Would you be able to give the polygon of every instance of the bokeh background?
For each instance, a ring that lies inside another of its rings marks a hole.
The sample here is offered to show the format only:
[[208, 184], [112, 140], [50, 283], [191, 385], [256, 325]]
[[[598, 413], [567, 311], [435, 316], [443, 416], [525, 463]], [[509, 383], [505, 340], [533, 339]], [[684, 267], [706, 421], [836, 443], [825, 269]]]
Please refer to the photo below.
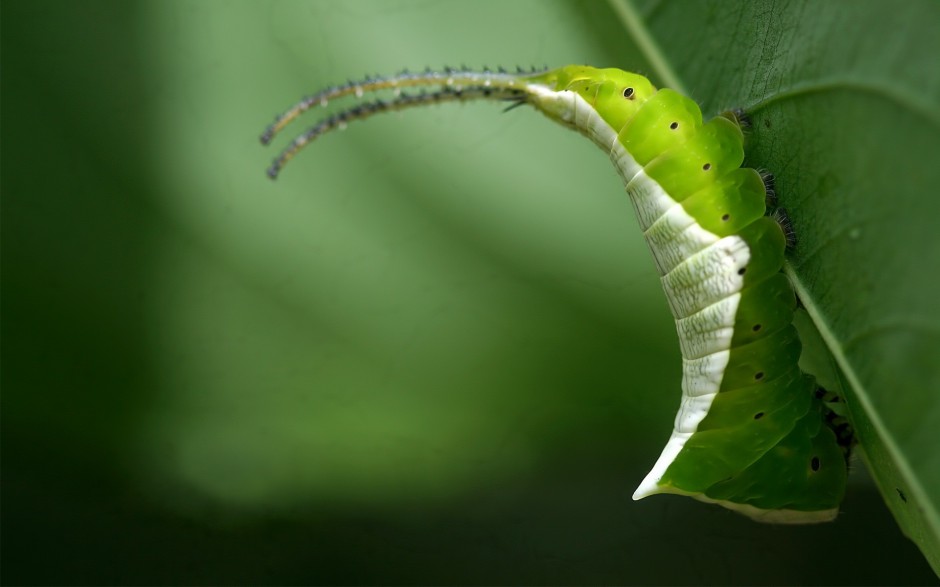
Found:
[[834, 524], [794, 528], [759, 525], [716, 507], [669, 495], [633, 503], [629, 495], [657, 456], [670, 430], [679, 395], [680, 359], [671, 318], [619, 179], [593, 145], [521, 108], [505, 114], [495, 105], [454, 105], [374, 119], [309, 147], [275, 184], [263, 172], [274, 151], [260, 147], [256, 137], [277, 112], [318, 86], [405, 67], [588, 63], [651, 71], [607, 4], [587, 1], [439, 2], [408, 0], [321, 2], [181, 1], [85, 2], [5, 1], [2, 8], [2, 146], [3, 530], [2, 575], [4, 584], [632, 583], [923, 583], [937, 580], [918, 551], [900, 532], [859, 462], [842, 513]]

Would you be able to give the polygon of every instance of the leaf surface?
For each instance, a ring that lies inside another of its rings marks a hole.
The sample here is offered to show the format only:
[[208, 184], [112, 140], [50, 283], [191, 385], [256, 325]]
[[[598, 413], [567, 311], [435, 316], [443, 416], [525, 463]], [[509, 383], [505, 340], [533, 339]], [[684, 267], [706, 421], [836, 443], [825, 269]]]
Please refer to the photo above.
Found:
[[629, 34], [641, 39], [660, 79], [697, 97], [711, 113], [727, 107], [742, 107], [753, 117], [747, 164], [771, 170], [776, 176], [780, 204], [790, 212], [799, 242], [786, 270], [837, 367], [866, 462], [903, 531], [918, 544], [936, 571], [940, 570], [940, 252], [937, 224], [940, 201], [933, 193], [940, 182], [940, 167], [934, 159], [940, 152], [940, 34], [940, 5], [934, 2], [878, 3], [823, 3], [794, 0], [751, 2], [647, 2], [638, 7], [624, 1], [611, 1]]

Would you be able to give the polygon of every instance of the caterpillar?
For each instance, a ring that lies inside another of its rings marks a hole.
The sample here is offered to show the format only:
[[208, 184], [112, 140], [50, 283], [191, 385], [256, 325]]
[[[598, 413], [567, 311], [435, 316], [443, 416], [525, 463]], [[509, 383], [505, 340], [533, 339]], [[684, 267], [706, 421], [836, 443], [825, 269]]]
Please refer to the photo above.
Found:
[[763, 522], [800, 524], [828, 521], [836, 518], [845, 489], [852, 434], [846, 418], [832, 407], [839, 398], [817, 386], [797, 365], [802, 346], [793, 322], [797, 299], [783, 268], [785, 249], [796, 245], [784, 211], [777, 209], [772, 176], [743, 166], [746, 114], [735, 110], [704, 121], [698, 104], [672, 89], [656, 89], [646, 77], [618, 69], [571, 65], [553, 69], [472, 71], [465, 68], [371, 77], [326, 88], [307, 97], [275, 119], [260, 138], [264, 145], [305, 111], [345, 97], [386, 92], [392, 97], [371, 99], [326, 117], [292, 141], [267, 169], [272, 180], [299, 151], [321, 135], [377, 114], [445, 102], [492, 100], [507, 103], [507, 110], [528, 104], [557, 123], [582, 133], [607, 153], [622, 179], [657, 269], [675, 321], [682, 354], [681, 402], [672, 432], [659, 458], [633, 494], [634, 500], [661, 493], [679, 494], [720, 505]]

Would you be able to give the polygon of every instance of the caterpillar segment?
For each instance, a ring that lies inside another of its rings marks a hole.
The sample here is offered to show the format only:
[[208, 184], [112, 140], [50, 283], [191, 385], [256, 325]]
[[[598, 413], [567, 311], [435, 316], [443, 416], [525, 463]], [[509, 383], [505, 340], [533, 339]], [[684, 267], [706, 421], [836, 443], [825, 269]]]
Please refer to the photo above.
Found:
[[[676, 323], [682, 354], [682, 394], [674, 428], [661, 454], [634, 494], [634, 500], [660, 493], [685, 495], [734, 510], [759, 521], [778, 523], [813, 523], [834, 519], [844, 492], [851, 433], [847, 421], [827, 408], [832, 402], [797, 365], [802, 347], [792, 320], [797, 300], [782, 269], [785, 249], [796, 244], [785, 211], [777, 211], [772, 175], [743, 166], [745, 114], [735, 110], [704, 122], [698, 104], [671, 89], [657, 89], [645, 77], [617, 69], [569, 66], [551, 70], [515, 73], [455, 70], [374, 78], [329, 88], [304, 100], [275, 121], [261, 138], [265, 143], [307, 108], [345, 96], [385, 90], [397, 91], [392, 99], [367, 102], [329, 116], [291, 143], [268, 170], [272, 178], [308, 142], [348, 121], [384, 112], [444, 101], [487, 99], [530, 105], [554, 121], [583, 134], [605, 151], [621, 176], [652, 255]], [[403, 87], [426, 90], [417, 96], [400, 92]]]

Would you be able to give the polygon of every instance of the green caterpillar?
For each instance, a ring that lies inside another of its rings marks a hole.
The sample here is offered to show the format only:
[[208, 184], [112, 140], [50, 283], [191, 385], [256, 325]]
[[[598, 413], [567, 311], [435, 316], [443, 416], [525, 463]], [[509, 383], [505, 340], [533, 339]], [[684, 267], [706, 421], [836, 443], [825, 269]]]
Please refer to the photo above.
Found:
[[[762, 522], [811, 523], [834, 519], [844, 493], [851, 433], [845, 420], [829, 408], [833, 399], [797, 366], [802, 347], [792, 322], [797, 302], [790, 283], [781, 270], [792, 235], [782, 217], [768, 216], [768, 207], [776, 206], [770, 177], [743, 166], [745, 117], [731, 112], [704, 123], [698, 104], [670, 89], [656, 89], [645, 77], [617, 69], [569, 66], [551, 70], [525, 72], [445, 70], [371, 78], [328, 88], [306, 98], [277, 119], [260, 138], [265, 145], [286, 125], [308, 109], [346, 96], [383, 91], [394, 92], [391, 98], [368, 101], [327, 117], [293, 141], [267, 170], [272, 179], [297, 152], [321, 134], [375, 114], [442, 102], [484, 99], [510, 102], [510, 108], [528, 103], [554, 121], [584, 134], [608, 154], [626, 187], [655, 262], [676, 323], [683, 359], [682, 398], [674, 429], [659, 459], [633, 495], [635, 500], [657, 493], [682, 494], [738, 511]], [[423, 89], [415, 95], [401, 92], [412, 87]]]

